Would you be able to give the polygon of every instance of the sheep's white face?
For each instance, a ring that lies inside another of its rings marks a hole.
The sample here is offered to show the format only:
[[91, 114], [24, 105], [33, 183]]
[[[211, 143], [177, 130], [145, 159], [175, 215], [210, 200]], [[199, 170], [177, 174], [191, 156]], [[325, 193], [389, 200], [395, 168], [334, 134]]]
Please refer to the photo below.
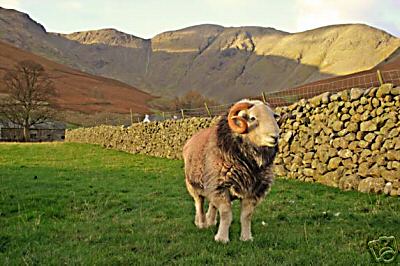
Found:
[[262, 102], [260, 101], [251, 101], [254, 105], [249, 109], [240, 111], [237, 115], [244, 118], [247, 122], [248, 128], [246, 133], [242, 135], [243, 138], [247, 138], [250, 142], [259, 147], [273, 147], [277, 146], [278, 142], [279, 132], [279, 127], [277, 121], [279, 118], [279, 116], [273, 112], [271, 108]]

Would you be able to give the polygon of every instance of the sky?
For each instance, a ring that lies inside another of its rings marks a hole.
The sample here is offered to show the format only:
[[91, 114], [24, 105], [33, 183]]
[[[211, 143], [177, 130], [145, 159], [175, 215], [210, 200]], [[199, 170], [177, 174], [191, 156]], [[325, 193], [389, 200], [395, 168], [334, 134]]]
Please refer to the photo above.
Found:
[[150, 38], [159, 33], [205, 23], [227, 26], [255, 26], [270, 27], [289, 32], [299, 32], [327, 25], [349, 23], [362, 23], [385, 30], [395, 36], [400, 37], [400, 0], [260, 0], [115, 0], [111, 1], [103, 0], [0, 0], [0, 7], [11, 8], [27, 13], [35, 20], [41, 24], [50, 32], [69, 33], [79, 31], [107, 28], [113, 28], [143, 38]]

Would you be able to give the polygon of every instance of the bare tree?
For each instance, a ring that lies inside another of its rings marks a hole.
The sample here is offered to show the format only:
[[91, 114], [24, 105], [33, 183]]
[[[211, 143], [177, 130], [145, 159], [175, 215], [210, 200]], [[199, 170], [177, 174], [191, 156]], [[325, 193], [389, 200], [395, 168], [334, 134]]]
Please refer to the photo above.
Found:
[[56, 95], [55, 88], [45, 71], [42, 65], [29, 60], [25, 60], [17, 63], [13, 69], [6, 72], [3, 79], [7, 95], [0, 103], [0, 114], [7, 120], [23, 128], [24, 140], [29, 142], [30, 136], [29, 131], [32, 126], [45, 122], [54, 116], [55, 112], [54, 111], [55, 104], [53, 100]]
[[212, 99], [206, 97], [197, 91], [193, 90], [190, 90], [180, 97], [175, 97], [172, 101], [172, 110], [188, 109], [195, 108], [200, 108], [204, 107], [204, 103], [206, 103], [211, 106], [214, 105], [219, 105], [217, 104], [219, 103]]

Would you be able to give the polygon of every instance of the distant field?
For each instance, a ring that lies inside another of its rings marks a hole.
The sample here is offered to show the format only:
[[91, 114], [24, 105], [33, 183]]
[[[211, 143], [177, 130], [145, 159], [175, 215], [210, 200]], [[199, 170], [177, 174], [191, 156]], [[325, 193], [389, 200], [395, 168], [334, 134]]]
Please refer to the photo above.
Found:
[[[398, 198], [341, 191], [320, 185], [277, 179], [270, 195], [257, 209], [253, 219], [253, 232], [255, 239], [252, 243], [239, 242], [238, 202], [234, 203], [234, 220], [231, 230], [231, 242], [226, 245], [216, 243], [212, 240], [217, 228], [199, 230], [193, 225], [194, 209], [192, 201], [185, 189], [182, 161], [154, 158], [103, 149], [97, 146], [67, 143], [48, 144], [0, 144], [0, 265], [73, 265], [77, 264], [94, 265], [156, 265], [169, 264], [202, 265], [208, 264], [257, 265], [291, 264], [304, 265], [362, 265], [375, 263], [367, 250], [367, 242], [383, 235], [394, 235], [400, 243], [400, 203]], [[400, 262], [400, 254], [395, 261]]]

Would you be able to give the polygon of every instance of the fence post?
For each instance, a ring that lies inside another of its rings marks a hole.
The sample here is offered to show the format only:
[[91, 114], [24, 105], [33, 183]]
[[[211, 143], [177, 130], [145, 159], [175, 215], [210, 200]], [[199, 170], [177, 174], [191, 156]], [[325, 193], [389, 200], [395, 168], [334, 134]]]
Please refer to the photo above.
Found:
[[265, 93], [266, 92], [262, 91], [262, 99], [265, 104], [267, 102]]
[[204, 102], [204, 105], [209, 117], [211, 118], [212, 116], [211, 112], [206, 102]]
[[133, 117], [132, 110], [130, 107], [130, 114], [131, 126], [133, 123]]
[[185, 110], [181, 109], [181, 110], [182, 119], [186, 118], [184, 116], [184, 111]]
[[377, 74], [380, 85], [383, 85], [384, 83], [380, 70], [377, 70]]

